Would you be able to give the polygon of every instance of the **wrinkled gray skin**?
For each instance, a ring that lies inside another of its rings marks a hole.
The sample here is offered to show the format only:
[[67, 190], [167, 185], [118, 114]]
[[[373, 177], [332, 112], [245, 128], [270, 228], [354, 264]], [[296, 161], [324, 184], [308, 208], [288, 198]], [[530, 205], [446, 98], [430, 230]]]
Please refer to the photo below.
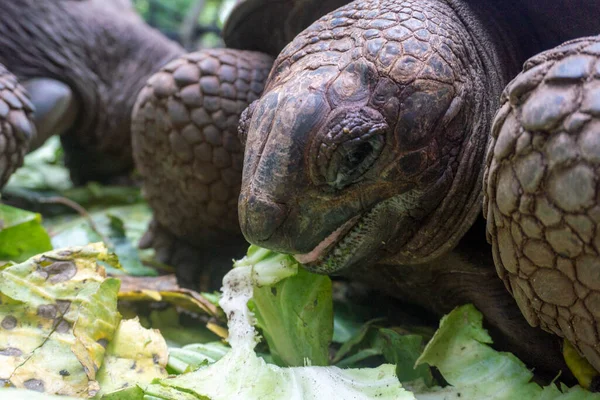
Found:
[[114, 177], [127, 174], [133, 166], [130, 139], [131, 112], [137, 93], [151, 73], [170, 60], [183, 53], [182, 49], [145, 24], [134, 12], [128, 0], [56, 0], [48, 1], [26, 0], [19, 1], [1, 0], [0, 5], [0, 62], [16, 75], [29, 92], [35, 107], [39, 111], [35, 114], [38, 136], [33, 142], [33, 148], [53, 134], [61, 134], [67, 163], [74, 181], [79, 184], [89, 180], [108, 181]]
[[483, 164], [491, 126], [503, 88], [519, 71], [526, 58], [571, 38], [596, 34], [600, 5], [595, 1], [553, 1], [542, 6], [532, 0], [515, 1], [405, 0], [362, 0], [349, 4], [315, 22], [288, 45], [277, 58], [263, 94], [242, 116], [240, 135], [247, 138], [239, 213], [242, 232], [251, 243], [294, 255], [309, 268], [320, 273], [353, 275], [398, 297], [443, 314], [458, 304], [472, 302], [485, 313], [493, 331], [519, 356], [540, 370], [554, 371], [562, 364], [557, 339], [529, 326], [494, 271], [491, 248], [485, 243], [485, 228], [475, 220], [481, 215]]

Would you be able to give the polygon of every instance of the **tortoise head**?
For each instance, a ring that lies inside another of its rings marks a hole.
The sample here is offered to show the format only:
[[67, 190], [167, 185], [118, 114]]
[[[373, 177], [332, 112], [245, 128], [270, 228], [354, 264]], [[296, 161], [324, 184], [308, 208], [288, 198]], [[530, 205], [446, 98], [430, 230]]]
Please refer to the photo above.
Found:
[[[482, 98], [485, 86], [478, 59], [467, 60], [473, 45], [463, 42], [464, 27], [450, 10], [431, 9], [427, 2], [411, 8], [413, 18], [391, 24], [386, 18], [395, 2], [364, 2], [363, 8], [353, 3], [317, 21], [286, 47], [276, 61], [263, 95], [244, 112], [239, 129], [246, 146], [239, 212], [242, 231], [250, 242], [282, 252], [290, 253], [312, 270], [329, 274], [362, 263], [388, 260], [405, 263], [421, 263], [436, 257], [454, 245], [473, 221], [480, 207], [481, 164], [487, 135], [486, 114], [492, 106]], [[441, 25], [452, 26], [453, 33], [444, 32]], [[435, 24], [424, 16], [433, 15], [440, 21]], [[456, 41], [441, 40], [446, 35]], [[361, 18], [351, 17], [361, 11]]]

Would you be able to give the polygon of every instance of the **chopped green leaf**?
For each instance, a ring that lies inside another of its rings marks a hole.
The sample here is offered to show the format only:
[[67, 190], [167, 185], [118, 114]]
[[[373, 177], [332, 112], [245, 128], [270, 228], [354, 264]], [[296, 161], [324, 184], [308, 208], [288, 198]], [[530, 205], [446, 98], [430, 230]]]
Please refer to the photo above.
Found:
[[132, 205], [113, 207], [91, 212], [89, 217], [93, 220], [98, 231], [93, 229], [86, 217], [57, 217], [46, 220], [45, 224], [48, 230], [52, 235], [52, 242], [55, 247], [61, 247], [77, 245], [85, 245], [86, 243], [106, 240], [106, 244], [112, 251], [118, 255], [123, 267], [123, 271], [109, 269], [109, 273], [118, 274], [126, 273], [135, 276], [157, 276], [156, 270], [146, 266], [141, 262], [141, 254], [136, 245], [144, 233], [151, 218], [151, 210], [145, 203], [140, 203]]
[[578, 386], [572, 388], [558, 387], [554, 384], [543, 387], [531, 381], [533, 374], [524, 364], [512, 354], [497, 351], [489, 346], [493, 341], [482, 325], [483, 315], [472, 305], [466, 305], [456, 309], [442, 319], [440, 327], [417, 361], [418, 365], [425, 363], [438, 368], [445, 379], [451, 386], [427, 390], [416, 395], [418, 399], [436, 400], [449, 399], [474, 400], [483, 399], [503, 399], [507, 400], [520, 399], [547, 399], [600, 399], [600, 394], [587, 392]]
[[21, 262], [35, 255], [52, 249], [50, 238], [41, 223], [41, 215], [0, 204], [0, 260]]
[[255, 286], [268, 286], [273, 285], [282, 280], [288, 277], [293, 276], [297, 273], [299, 265], [295, 259], [289, 255], [277, 253], [251, 244], [249, 248], [246, 256], [240, 260], [234, 262], [234, 267], [241, 267], [248, 266], [252, 267], [252, 276]]
[[187, 345], [182, 348], [174, 348], [170, 349], [169, 360], [168, 366], [176, 373], [180, 374], [186, 372], [195, 370], [201, 367], [209, 365], [219, 360], [229, 352], [231, 348], [219, 342], [209, 342], [211, 343], [201, 344], [200, 343]]
[[[384, 399], [405, 400], [414, 399], [413, 395], [402, 388], [394, 372], [394, 366], [388, 364], [372, 369], [343, 370], [336, 367], [305, 367], [283, 368], [267, 363], [253, 351], [257, 338], [253, 325], [254, 319], [246, 304], [253, 295], [254, 284], [264, 281], [249, 264], [234, 269], [228, 273], [224, 279], [223, 294], [220, 304], [229, 319], [229, 342], [233, 349], [215, 363], [191, 373], [186, 373], [177, 377], [163, 380], [149, 386], [146, 390], [146, 396], [158, 399], [194, 399], [227, 400], [231, 399], [258, 400], [301, 399], [307, 398], [318, 399]], [[267, 268], [269, 277], [277, 275], [277, 271]], [[332, 325], [332, 317], [328, 323]], [[286, 268], [284, 264], [279, 268]]]
[[342, 344], [348, 341], [359, 332], [362, 327], [364, 320], [358, 317], [352, 310], [354, 304], [337, 301], [334, 300], [334, 330], [332, 340], [333, 342]]
[[55, 136], [47, 140], [43, 146], [27, 155], [24, 160], [24, 165], [16, 171], [11, 177], [6, 187], [8, 189], [14, 187], [41, 190], [51, 189], [56, 190], [65, 190], [72, 186], [68, 171], [64, 166], [60, 164], [62, 157], [62, 150], [59, 137]]
[[389, 363], [396, 365], [396, 373], [401, 382], [409, 382], [421, 379], [423, 383], [428, 386], [432, 384], [433, 379], [428, 366], [422, 365], [415, 367], [415, 363], [423, 349], [423, 336], [412, 334], [402, 334], [393, 329], [381, 328], [375, 324], [380, 320], [373, 320], [366, 323], [356, 335], [342, 345], [333, 362], [340, 367], [357, 367], [364, 361], [372, 357], [381, 356]]
[[255, 287], [253, 297], [254, 310], [260, 329], [268, 344], [272, 356], [275, 363], [281, 366], [325, 365], [329, 365], [329, 354], [328, 349], [333, 333], [333, 313], [331, 285], [331, 281], [328, 276], [313, 274], [303, 269], [299, 269], [297, 274], [271, 286]]
[[432, 384], [433, 380], [430, 370], [426, 365], [415, 366], [415, 363], [421, 354], [423, 347], [423, 340], [421, 336], [417, 335], [403, 335], [391, 329], [383, 328], [378, 330], [377, 343], [373, 346], [380, 349], [387, 362], [396, 365], [396, 373], [401, 382], [408, 382], [420, 379], [428, 386]]

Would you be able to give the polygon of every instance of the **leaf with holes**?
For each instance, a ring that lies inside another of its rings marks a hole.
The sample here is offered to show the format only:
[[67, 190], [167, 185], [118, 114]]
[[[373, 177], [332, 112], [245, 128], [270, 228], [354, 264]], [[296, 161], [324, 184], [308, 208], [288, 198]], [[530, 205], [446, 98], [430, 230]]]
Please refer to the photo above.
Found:
[[45, 393], [88, 397], [100, 390], [95, 375], [102, 363], [106, 346], [113, 336], [120, 319], [117, 307], [118, 280], [107, 278], [101, 261], [118, 267], [118, 262], [114, 255], [110, 255], [102, 244], [93, 244], [86, 246], [52, 251], [34, 257], [22, 263], [12, 265], [0, 270], [0, 292], [2, 300], [0, 307], [0, 381], [16, 387], [36, 390]]

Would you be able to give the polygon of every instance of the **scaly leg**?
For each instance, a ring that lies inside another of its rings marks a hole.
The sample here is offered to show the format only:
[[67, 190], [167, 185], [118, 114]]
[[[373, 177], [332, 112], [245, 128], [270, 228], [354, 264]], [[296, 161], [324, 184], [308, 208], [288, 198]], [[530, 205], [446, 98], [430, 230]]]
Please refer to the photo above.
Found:
[[596, 369], [600, 369], [600, 79], [600, 36], [575, 40], [540, 54], [526, 62], [524, 71], [507, 86], [503, 96], [503, 104], [496, 117], [487, 159], [485, 213], [487, 220], [488, 239], [493, 245], [493, 254], [498, 273], [514, 297], [529, 323], [566, 338], [585, 356]]
[[188, 54], [170, 63], [150, 79], [138, 98], [133, 115], [133, 140], [134, 158], [144, 181], [144, 193], [154, 212], [155, 223], [143, 244], [170, 250], [161, 252], [164, 261], [177, 267], [179, 277], [186, 283], [201, 275], [201, 270], [213, 270], [216, 266], [229, 269], [233, 257], [243, 255], [247, 245], [241, 236], [237, 213], [237, 203], [240, 189], [243, 155], [243, 147], [237, 135], [238, 121], [243, 110], [260, 95], [272, 63], [270, 56], [254, 52], [222, 49]]

